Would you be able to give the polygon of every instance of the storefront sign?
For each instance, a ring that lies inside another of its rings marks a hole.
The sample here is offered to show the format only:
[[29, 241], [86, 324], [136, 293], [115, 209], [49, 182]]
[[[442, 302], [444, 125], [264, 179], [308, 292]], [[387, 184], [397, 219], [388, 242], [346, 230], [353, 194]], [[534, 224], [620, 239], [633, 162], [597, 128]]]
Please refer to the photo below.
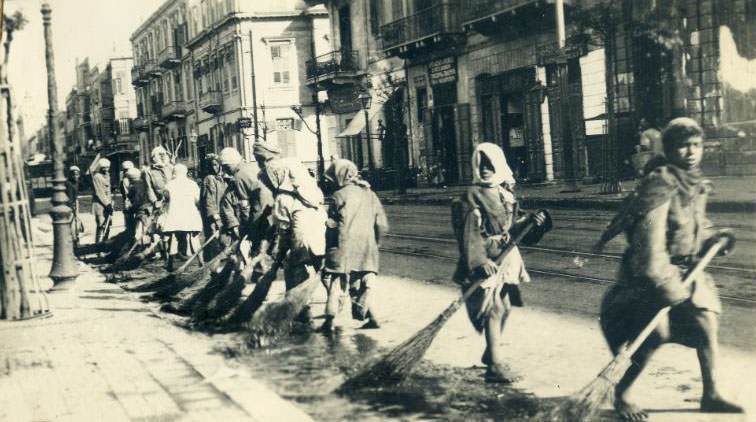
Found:
[[355, 112], [361, 109], [360, 103], [358, 99], [358, 90], [351, 86], [344, 86], [328, 90], [328, 98], [332, 109], [335, 113], [339, 114]]
[[239, 128], [243, 129], [247, 128], [251, 128], [252, 124], [252, 119], [247, 117], [243, 117], [238, 119], [237, 123]]
[[434, 85], [446, 83], [456, 82], [457, 77], [456, 58], [452, 56], [441, 59], [435, 60], [429, 63], [428, 68], [429, 76], [431, 85]]

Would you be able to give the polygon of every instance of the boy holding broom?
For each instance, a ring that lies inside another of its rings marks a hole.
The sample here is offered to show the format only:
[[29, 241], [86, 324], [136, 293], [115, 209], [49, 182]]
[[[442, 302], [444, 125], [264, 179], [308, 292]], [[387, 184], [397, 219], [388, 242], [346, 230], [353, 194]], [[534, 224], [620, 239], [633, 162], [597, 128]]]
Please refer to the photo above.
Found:
[[612, 351], [617, 354], [625, 342], [634, 338], [661, 308], [672, 305], [672, 309], [632, 358], [633, 364], [616, 385], [614, 408], [623, 420], [645, 420], [648, 414], [630, 401], [628, 391], [645, 366], [651, 356], [663, 343], [670, 342], [681, 344], [696, 349], [702, 374], [703, 392], [700, 407], [705, 412], [741, 413], [743, 408], [722, 398], [717, 384], [718, 322], [721, 306], [714, 282], [708, 274], [702, 273], [694, 282], [692, 289], [683, 288], [681, 280], [686, 268], [691, 266], [718, 236], [731, 236], [728, 232], [711, 233], [704, 211], [711, 184], [703, 178], [699, 166], [703, 156], [703, 130], [694, 120], [687, 118], [677, 118], [669, 122], [661, 137], [667, 162], [660, 163], [644, 177], [628, 207], [635, 218], [625, 229], [629, 245], [624, 254], [620, 268], [618, 283], [608, 291], [601, 304], [601, 328]]

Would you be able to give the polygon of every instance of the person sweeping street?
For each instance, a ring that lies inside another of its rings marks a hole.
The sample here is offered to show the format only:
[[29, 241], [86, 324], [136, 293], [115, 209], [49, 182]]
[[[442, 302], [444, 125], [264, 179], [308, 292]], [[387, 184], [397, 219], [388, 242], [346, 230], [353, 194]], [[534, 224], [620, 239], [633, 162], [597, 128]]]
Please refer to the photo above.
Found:
[[71, 228], [74, 247], [77, 247], [79, 243], [79, 236], [83, 229], [83, 225], [81, 222], [79, 215], [79, 205], [78, 198], [79, 190], [80, 168], [74, 165], [69, 167], [68, 176], [66, 183], [66, 193], [68, 200], [68, 205], [72, 212], [72, 219]]
[[255, 314], [250, 324], [252, 342], [260, 345], [264, 345], [288, 333], [295, 319], [304, 324], [309, 326], [311, 322], [309, 303], [310, 296], [319, 282], [319, 274], [325, 253], [326, 212], [323, 206], [323, 195], [316, 182], [300, 162], [292, 158], [284, 158], [269, 161], [266, 165], [265, 180], [275, 195], [275, 201], [272, 215], [277, 235], [274, 254], [273, 271], [279, 266], [283, 266], [286, 291], [284, 299]]
[[322, 327], [323, 332], [331, 332], [334, 328], [334, 321], [341, 309], [344, 290], [348, 287], [351, 299], [352, 315], [357, 320], [368, 320], [362, 328], [379, 328], [379, 323], [371, 299], [370, 291], [374, 287], [379, 267], [379, 256], [378, 245], [382, 236], [388, 231], [388, 224], [385, 213], [380, 201], [367, 182], [361, 179], [356, 165], [347, 159], [335, 159], [325, 173], [325, 178], [334, 191], [328, 210], [328, 227], [326, 233], [327, 250], [324, 271], [324, 278], [328, 286], [328, 295], [325, 321]]
[[601, 305], [601, 328], [610, 348], [615, 355], [621, 352], [624, 344], [637, 336], [659, 310], [667, 306], [672, 307], [632, 357], [632, 364], [616, 384], [614, 407], [619, 417], [625, 420], [645, 420], [649, 415], [630, 399], [630, 389], [655, 351], [664, 343], [676, 343], [696, 349], [700, 365], [703, 388], [699, 409], [705, 412], [741, 413], [744, 409], [722, 397], [718, 381], [718, 336], [719, 316], [722, 309], [714, 280], [703, 271], [694, 279], [692, 288], [685, 288], [682, 282], [683, 275], [718, 238], [732, 235], [725, 231], [713, 232], [705, 215], [706, 201], [712, 185], [702, 175], [700, 165], [704, 150], [703, 131], [696, 121], [689, 118], [676, 118], [669, 122], [662, 135], [662, 142], [666, 159], [643, 178], [623, 215], [635, 216], [624, 229], [629, 244], [621, 261], [618, 282], [606, 293]]
[[[481, 361], [488, 367], [484, 378], [488, 382], [511, 383], [519, 378], [504, 361], [501, 347], [502, 333], [512, 306], [522, 306], [519, 284], [531, 281], [516, 245], [498, 266], [494, 261], [508, 245], [511, 236], [523, 222], [519, 217], [517, 202], [513, 191], [515, 180], [501, 148], [492, 143], [481, 143], [475, 148], [472, 159], [473, 183], [463, 195], [457, 209], [453, 208], [453, 217], [460, 253], [454, 280], [465, 288], [481, 278], [487, 279], [466, 301], [469, 318], [476, 330], [485, 333], [486, 348]], [[523, 239], [523, 243], [534, 243], [539, 239], [537, 230]], [[541, 226], [544, 218], [536, 213], [536, 226]]]
[[[181, 242], [188, 246], [186, 255], [192, 255], [199, 250], [199, 234], [202, 230], [202, 219], [199, 208], [200, 196], [200, 190], [198, 184], [187, 177], [187, 167], [180, 163], [173, 166], [173, 178], [165, 186], [165, 197], [167, 201], [167, 209], [165, 215], [165, 222], [163, 226], [163, 233], [169, 236], [168, 259], [167, 268], [170, 273], [174, 270], [175, 257], [178, 252], [178, 247]], [[204, 261], [200, 255], [198, 259], [201, 265]]]
[[[206, 239], [210, 238], [215, 232], [220, 232], [222, 228], [221, 211], [221, 202], [227, 188], [227, 184], [222, 175], [220, 160], [217, 155], [212, 153], [205, 156], [206, 170], [206, 174], [202, 181], [200, 193], [200, 209], [202, 218], [204, 234]], [[205, 248], [204, 255], [205, 259], [211, 259], [216, 253], [220, 251], [220, 241], [216, 240]]]
[[107, 229], [107, 225], [111, 223], [113, 212], [112, 196], [109, 171], [110, 169], [110, 162], [107, 158], [102, 158], [98, 161], [96, 170], [92, 175], [93, 192], [92, 205], [92, 212], [94, 215], [96, 228], [95, 243], [99, 243], [105, 240]]
[[119, 187], [119, 190], [122, 196], [123, 202], [123, 209], [124, 223], [126, 231], [133, 234], [135, 230], [135, 212], [133, 204], [129, 198], [129, 190], [131, 185], [131, 181], [127, 176], [128, 171], [134, 168], [133, 162], [126, 160], [121, 165], [121, 175]]

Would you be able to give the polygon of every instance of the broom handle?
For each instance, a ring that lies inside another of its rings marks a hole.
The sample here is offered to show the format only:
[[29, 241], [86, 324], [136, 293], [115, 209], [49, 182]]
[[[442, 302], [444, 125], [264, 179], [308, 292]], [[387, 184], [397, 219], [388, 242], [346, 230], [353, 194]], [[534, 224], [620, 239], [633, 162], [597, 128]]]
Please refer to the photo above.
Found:
[[180, 273], [190, 265], [199, 255], [208, 244], [218, 236], [219, 231], [216, 230], [194, 254], [175, 271], [172, 273], [176, 274]]
[[[656, 328], [659, 323], [670, 311], [673, 306], [666, 306], [660, 310], [641, 332], [621, 353], [631, 356], [637, 351], [647, 338]], [[722, 248], [727, 245], [727, 239], [721, 238], [715, 244], [710, 247], [704, 255], [686, 275], [681, 286], [685, 288], [691, 285], [698, 275], [708, 264], [719, 251]]]

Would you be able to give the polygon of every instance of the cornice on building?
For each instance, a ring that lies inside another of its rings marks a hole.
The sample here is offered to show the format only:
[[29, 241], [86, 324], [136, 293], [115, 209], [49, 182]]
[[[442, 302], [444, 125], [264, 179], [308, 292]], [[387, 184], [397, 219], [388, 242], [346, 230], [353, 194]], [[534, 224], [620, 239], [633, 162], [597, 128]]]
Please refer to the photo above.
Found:
[[167, 0], [154, 12], [134, 31], [129, 39], [133, 43], [136, 38], [137, 38], [161, 17], [173, 6], [178, 3], [184, 2], [187, 0]]

